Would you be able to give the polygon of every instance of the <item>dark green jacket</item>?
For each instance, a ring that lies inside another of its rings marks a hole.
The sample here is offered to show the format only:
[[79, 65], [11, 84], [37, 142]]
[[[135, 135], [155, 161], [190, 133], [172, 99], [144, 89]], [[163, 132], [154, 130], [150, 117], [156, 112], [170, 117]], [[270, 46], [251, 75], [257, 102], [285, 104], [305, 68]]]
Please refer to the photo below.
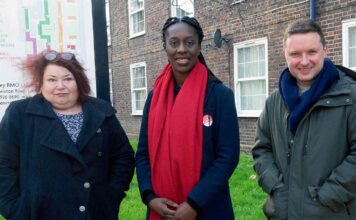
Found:
[[288, 123], [289, 111], [279, 92], [275, 92], [267, 99], [265, 107], [258, 121], [255, 146], [252, 151], [255, 162], [254, 167], [259, 177], [259, 183], [263, 190], [270, 195], [264, 206], [264, 212], [269, 219], [278, 219], [299, 220], [304, 219], [313, 220], [338, 219], [343, 220], [356, 219], [356, 204], [355, 200], [356, 194], [356, 83], [340, 71], [340, 78], [326, 93], [322, 95], [317, 103], [309, 110], [301, 121], [294, 136], [289, 132]]

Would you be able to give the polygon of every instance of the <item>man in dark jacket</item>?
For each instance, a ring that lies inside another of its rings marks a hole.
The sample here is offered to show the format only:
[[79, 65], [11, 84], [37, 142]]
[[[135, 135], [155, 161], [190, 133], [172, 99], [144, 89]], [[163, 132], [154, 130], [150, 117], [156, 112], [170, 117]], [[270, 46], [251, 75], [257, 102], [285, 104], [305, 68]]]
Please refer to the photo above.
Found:
[[284, 38], [284, 52], [288, 68], [282, 71], [279, 82], [279, 90], [271, 94], [259, 119], [257, 127], [256, 141], [252, 152], [255, 162], [254, 167], [259, 177], [259, 184], [269, 196], [264, 206], [263, 211], [268, 219], [356, 219], [356, 106], [356, 83], [345, 74], [345, 70], [334, 65], [332, 61], [326, 58], [327, 50], [324, 36], [320, 27], [314, 22], [310, 20], [303, 20], [292, 23], [287, 29]]

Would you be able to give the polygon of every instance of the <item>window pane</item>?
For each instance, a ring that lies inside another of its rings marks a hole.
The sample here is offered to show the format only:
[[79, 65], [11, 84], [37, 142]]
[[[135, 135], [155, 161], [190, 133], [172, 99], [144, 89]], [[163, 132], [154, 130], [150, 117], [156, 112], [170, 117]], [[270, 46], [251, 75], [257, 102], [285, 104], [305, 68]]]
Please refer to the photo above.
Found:
[[107, 26], [107, 42], [109, 46], [111, 43], [111, 39], [110, 26]]
[[140, 88], [144, 88], [146, 87], [145, 82], [145, 78], [143, 77], [141, 78], [137, 78], [134, 80], [134, 84], [133, 88], [136, 89]]
[[143, 4], [144, 0], [131, 0], [130, 3], [130, 9], [131, 11], [135, 11], [143, 8]]
[[254, 60], [258, 60], [259, 58], [259, 48], [257, 46], [253, 46], [252, 48], [251, 46], [251, 56], [252, 58], [250, 59]]
[[349, 28], [349, 46], [352, 47], [356, 47], [356, 27], [353, 27]]
[[246, 64], [246, 70], [245, 70], [246, 72], [245, 77], [247, 78], [261, 75], [259, 74], [258, 73], [258, 63], [256, 62], [250, 62]]
[[247, 47], [243, 49], [245, 60], [245, 62], [247, 62], [251, 61], [251, 48], [249, 47]]
[[266, 74], [266, 65], [265, 61], [260, 61], [258, 65], [259, 65], [259, 76], [265, 76]]
[[146, 86], [145, 77], [145, 67], [138, 67], [133, 69], [133, 74], [132, 78], [133, 82], [133, 89], [141, 88], [145, 88]]
[[237, 59], [238, 67], [238, 78], [243, 78], [262, 77], [266, 75], [266, 68], [265, 53], [265, 49], [263, 44], [259, 45], [249, 47], [241, 48], [237, 50], [238, 56], [238, 61]]
[[260, 45], [256, 47], [258, 47], [259, 54], [259, 58], [260, 60], [264, 60], [265, 58], [265, 49], [264, 45]]
[[194, 15], [194, 0], [173, 0], [172, 3], [172, 10], [173, 14], [171, 15], [179, 17], [188, 16], [193, 17]]
[[238, 78], [244, 78], [245, 76], [245, 65], [243, 64], [238, 64]]
[[356, 67], [356, 47], [354, 48], [350, 48], [349, 51], [349, 67]]
[[144, 104], [145, 104], [146, 94], [146, 90], [143, 90], [139, 91], [135, 91], [135, 98], [136, 110], [138, 111], [143, 110]]
[[239, 49], [238, 50], [238, 63], [244, 63], [245, 61], [244, 55], [243, 48]]
[[264, 104], [266, 96], [266, 81], [264, 80], [254, 80], [250, 81], [238, 82], [237, 91], [239, 91], [240, 95], [240, 109], [243, 110], [259, 110], [263, 109]]
[[186, 16], [186, 12], [180, 8], [177, 8], [176, 11], [177, 17], [182, 17]]
[[354, 68], [356, 67], [356, 27], [353, 27], [349, 28], [349, 67]]
[[143, 31], [144, 31], [144, 13], [143, 11], [139, 11], [139, 12], [132, 14], [133, 29], [133, 33], [137, 33]]

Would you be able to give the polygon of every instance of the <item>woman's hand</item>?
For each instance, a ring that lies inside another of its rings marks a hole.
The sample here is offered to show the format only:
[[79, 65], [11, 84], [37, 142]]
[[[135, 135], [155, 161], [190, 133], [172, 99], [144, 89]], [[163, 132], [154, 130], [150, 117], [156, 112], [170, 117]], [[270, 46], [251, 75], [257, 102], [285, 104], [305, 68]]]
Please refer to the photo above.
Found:
[[180, 204], [176, 211], [176, 214], [174, 216], [174, 220], [194, 220], [196, 218], [197, 214], [195, 210], [186, 202], [185, 202], [181, 204]]
[[162, 217], [165, 219], [174, 219], [174, 217], [176, 213], [175, 209], [178, 207], [178, 204], [166, 198], [155, 198], [150, 201], [148, 205], [149, 205], [150, 209], [154, 210], [157, 213]]

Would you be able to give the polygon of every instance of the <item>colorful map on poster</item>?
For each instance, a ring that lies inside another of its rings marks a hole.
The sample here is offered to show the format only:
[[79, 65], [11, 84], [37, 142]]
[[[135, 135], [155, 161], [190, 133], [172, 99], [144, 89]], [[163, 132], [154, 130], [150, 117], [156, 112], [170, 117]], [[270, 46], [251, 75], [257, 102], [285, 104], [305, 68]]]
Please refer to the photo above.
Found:
[[91, 83], [91, 88], [95, 97], [95, 73], [94, 52], [91, 0], [0, 0], [0, 118], [2, 117], [6, 108], [11, 101], [31, 95], [25, 92], [23, 88], [26, 82], [26, 78], [17, 65], [25, 58], [41, 52], [45, 49], [53, 49], [59, 51], [68, 51], [73, 52], [86, 69]]

